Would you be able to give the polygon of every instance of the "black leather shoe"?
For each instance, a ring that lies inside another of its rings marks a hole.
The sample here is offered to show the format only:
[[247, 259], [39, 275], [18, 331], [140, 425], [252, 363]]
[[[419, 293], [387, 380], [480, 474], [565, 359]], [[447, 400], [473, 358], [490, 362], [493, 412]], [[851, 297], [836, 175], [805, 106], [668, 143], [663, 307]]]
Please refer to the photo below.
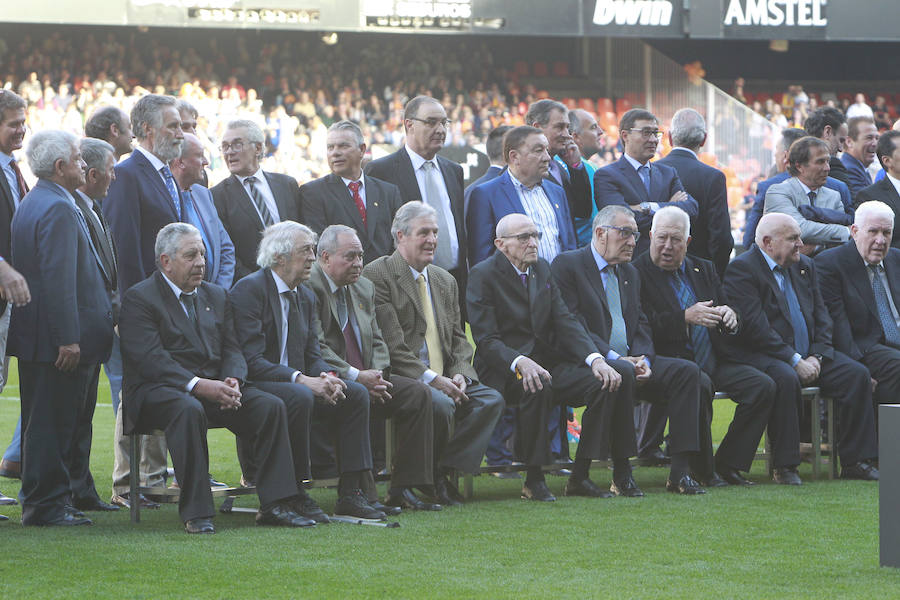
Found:
[[632, 497], [643, 497], [644, 493], [636, 484], [633, 477], [629, 476], [627, 479], [619, 481], [613, 480], [610, 489], [612, 493], [618, 496]]
[[185, 522], [184, 527], [185, 531], [190, 534], [215, 534], [215, 529], [211, 518], [197, 518]]
[[802, 481], [795, 467], [779, 467], [774, 470], [773, 479], [776, 483], [786, 485], [801, 485]]
[[522, 489], [521, 496], [524, 499], [528, 499], [543, 502], [551, 502], [556, 501], [556, 497], [552, 494], [544, 481], [530, 483], [526, 482]]
[[68, 514], [73, 516], [77, 518], [84, 518], [85, 514], [74, 506], [70, 504], [66, 504], [64, 507], [64, 511]]
[[290, 507], [294, 512], [301, 516], [314, 521], [318, 524], [326, 524], [331, 523], [327, 515], [320, 507], [313, 498], [306, 494], [302, 493], [290, 501]]
[[366, 520], [384, 520], [386, 517], [385, 513], [372, 507], [360, 490], [357, 489], [339, 499], [334, 508], [334, 512], [335, 516], [349, 517]]
[[256, 516], [256, 524], [261, 526], [266, 525], [272, 526], [295, 527], [308, 527], [315, 526], [316, 521], [307, 518], [296, 513], [286, 506], [277, 504], [266, 510], [260, 509]]
[[82, 511], [92, 511], [107, 512], [118, 511], [120, 507], [103, 501], [98, 498], [91, 498], [91, 499], [76, 501], [74, 507]]
[[[111, 496], [111, 504], [119, 506], [123, 508], [130, 509], [131, 505], [128, 492], [121, 494]], [[141, 509], [159, 509], [161, 504], [151, 501], [142, 494], [138, 494]]]
[[702, 486], [710, 488], [721, 487], [728, 487], [728, 482], [720, 476], [719, 472], [713, 471], [708, 477], [694, 477], [694, 479], [699, 482]]
[[664, 453], [659, 447], [637, 457], [638, 464], [645, 466], [665, 466], [671, 464], [671, 458]]
[[92, 521], [82, 515], [78, 516], [70, 512], [66, 511], [63, 517], [50, 521], [39, 524], [45, 526], [69, 526], [92, 525]]
[[666, 489], [670, 492], [686, 495], [696, 495], [705, 494], [706, 490], [696, 481], [688, 475], [683, 475], [677, 482], [673, 482], [668, 478], [666, 482]]
[[577, 480], [570, 478], [566, 484], [564, 492], [565, 496], [583, 496], [595, 498], [609, 498], [614, 497], [612, 493], [598, 486], [588, 478]]
[[442, 505], [434, 503], [425, 502], [420, 499], [408, 488], [403, 488], [399, 494], [394, 495], [388, 494], [384, 503], [389, 506], [400, 507], [403, 509], [425, 511], [438, 511], [442, 510]]
[[841, 479], [850, 479], [870, 481], [875, 481], [879, 480], [879, 470], [864, 460], [861, 462], [847, 466], [843, 466], [840, 475]]
[[209, 483], [211, 487], [211, 488], [224, 487], [228, 487], [228, 484], [221, 482], [217, 481], [211, 474], [208, 474]]
[[435, 482], [435, 498], [439, 504], [446, 506], [454, 506], [463, 504], [464, 500], [456, 486], [446, 477], [439, 477]]
[[370, 501], [369, 504], [372, 508], [382, 511], [387, 516], [397, 516], [401, 514], [402, 508], [398, 506], [388, 506], [377, 500], [373, 501]]
[[740, 486], [751, 486], [756, 484], [745, 477], [743, 477], [739, 470], [728, 467], [720, 467], [718, 471], [722, 479], [731, 485]]

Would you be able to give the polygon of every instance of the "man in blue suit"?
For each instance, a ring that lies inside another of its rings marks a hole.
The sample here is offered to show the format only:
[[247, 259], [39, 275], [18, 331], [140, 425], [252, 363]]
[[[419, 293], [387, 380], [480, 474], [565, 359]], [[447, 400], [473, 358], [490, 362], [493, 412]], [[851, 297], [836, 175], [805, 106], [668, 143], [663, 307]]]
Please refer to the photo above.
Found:
[[687, 194], [677, 173], [673, 168], [657, 163], [650, 164], [650, 160], [655, 156], [662, 133], [659, 129], [658, 120], [651, 112], [636, 108], [628, 111], [621, 118], [619, 128], [624, 150], [622, 157], [616, 162], [597, 170], [594, 176], [594, 194], [598, 210], [610, 205], [628, 206], [634, 212], [640, 236], [634, 255], [638, 256], [649, 248], [649, 235], [653, 214], [663, 206], [675, 205], [688, 213], [692, 220], [697, 218], [699, 208], [696, 200]]
[[101, 261], [73, 195], [85, 181], [84, 167], [76, 137], [68, 132], [50, 130], [33, 135], [26, 154], [32, 171], [40, 180], [26, 196], [13, 218], [11, 248], [13, 261], [26, 280], [35, 300], [24, 307], [14, 307], [9, 337], [9, 352], [18, 358], [22, 410], [24, 467], [22, 471], [23, 525], [84, 525], [92, 523], [83, 514], [66, 507], [72, 483], [87, 475], [88, 460], [72, 462], [72, 445], [93, 413], [100, 363], [108, 359], [113, 335], [112, 306], [101, 271]]
[[503, 138], [505, 134], [513, 128], [513, 126], [507, 125], [502, 125], [493, 129], [488, 135], [486, 142], [486, 152], [490, 161], [490, 165], [486, 172], [480, 177], [467, 186], [464, 192], [464, 214], [468, 214], [468, 208], [471, 194], [474, 188], [499, 176], [506, 167], [506, 163], [503, 153]]
[[184, 221], [193, 224], [201, 233], [206, 249], [207, 269], [203, 279], [228, 289], [232, 286], [235, 266], [235, 252], [233, 244], [216, 211], [211, 193], [202, 183], [205, 168], [209, 163], [205, 156], [201, 141], [193, 134], [185, 133], [181, 156], [170, 163], [170, 168], [178, 184], [182, 200]]
[[517, 213], [529, 215], [542, 235], [538, 245], [538, 255], [549, 262], [561, 252], [574, 249], [576, 245], [574, 230], [565, 193], [561, 187], [545, 179], [551, 160], [547, 138], [539, 129], [528, 126], [519, 126], [508, 132], [504, 138], [503, 152], [508, 166], [507, 170], [495, 179], [473, 189], [466, 221], [468, 236], [470, 264], [473, 266], [493, 254], [495, 247], [493, 241], [496, 237], [496, 225], [506, 214]]
[[878, 131], [871, 117], [855, 117], [848, 120], [848, 135], [845, 151], [840, 159], [848, 171], [848, 185], [854, 198], [860, 190], [871, 185], [873, 181], [867, 169], [875, 159], [877, 143], [879, 136]]

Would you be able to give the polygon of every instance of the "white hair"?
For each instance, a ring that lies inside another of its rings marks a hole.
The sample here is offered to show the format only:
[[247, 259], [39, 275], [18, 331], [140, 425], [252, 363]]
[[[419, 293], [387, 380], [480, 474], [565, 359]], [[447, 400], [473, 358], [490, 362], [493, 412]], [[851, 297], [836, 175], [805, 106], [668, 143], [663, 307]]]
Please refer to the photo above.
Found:
[[26, 151], [26, 155], [29, 166], [33, 174], [40, 178], [51, 178], [55, 173], [55, 165], [58, 159], [68, 163], [71, 159], [74, 151], [78, 150], [78, 138], [72, 133], [61, 130], [46, 130], [38, 132], [33, 135]]
[[312, 243], [316, 243], [317, 235], [308, 227], [294, 221], [287, 220], [267, 227], [263, 233], [257, 256], [257, 264], [262, 268], [271, 268], [279, 263], [280, 258], [291, 255], [294, 251], [297, 235], [301, 233], [308, 235]]
[[892, 224], [895, 219], [894, 211], [886, 204], [880, 201], [867, 201], [860, 204], [856, 210], [854, 220], [854, 224], [861, 228], [869, 216], [882, 216], [890, 218]]
[[391, 228], [391, 233], [393, 238], [398, 241], [397, 232], [403, 232], [405, 236], [410, 234], [412, 221], [422, 217], [431, 216], [436, 218], [436, 210], [431, 206], [420, 201], [412, 201], [404, 204], [399, 208], [395, 215]]
[[685, 237], [690, 236], [690, 217], [684, 210], [676, 206], [666, 206], [657, 211], [653, 217], [651, 225], [651, 231], [655, 230], [658, 224], [667, 223], [673, 223], [679, 226]]

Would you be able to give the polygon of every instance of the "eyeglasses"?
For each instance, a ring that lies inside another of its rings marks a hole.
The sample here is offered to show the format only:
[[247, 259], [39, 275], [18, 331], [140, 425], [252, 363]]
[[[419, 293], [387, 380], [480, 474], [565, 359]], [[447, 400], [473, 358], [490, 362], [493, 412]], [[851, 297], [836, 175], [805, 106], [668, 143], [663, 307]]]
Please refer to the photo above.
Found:
[[423, 119], [415, 117], [410, 117], [410, 120], [418, 121], [423, 123], [429, 128], [434, 128], [440, 125], [444, 127], [448, 127], [451, 122], [451, 120], [447, 118], [433, 118]]
[[[228, 151], [241, 152], [243, 149], [245, 143], [241, 140], [237, 140], [232, 143], [223, 142], [220, 147], [223, 154], [230, 152]], [[246, 142], [251, 144], [255, 142], [253, 142]]]
[[515, 239], [522, 243], [527, 243], [533, 238], [538, 242], [542, 239], [543, 233], [540, 231], [535, 231], [533, 232], [528, 232], [515, 235], [501, 236], [501, 239]]
[[620, 239], [626, 239], [630, 236], [633, 237], [634, 241], [637, 242], [641, 235], [639, 231], [636, 231], [626, 227], [622, 227], [609, 225], [602, 226], [607, 229], [612, 229], [618, 231]]
[[626, 131], [639, 133], [643, 139], [649, 139], [654, 136], [657, 140], [662, 138], [663, 132], [657, 129], [657, 130], [652, 129], [648, 128], [639, 129], [631, 128]]

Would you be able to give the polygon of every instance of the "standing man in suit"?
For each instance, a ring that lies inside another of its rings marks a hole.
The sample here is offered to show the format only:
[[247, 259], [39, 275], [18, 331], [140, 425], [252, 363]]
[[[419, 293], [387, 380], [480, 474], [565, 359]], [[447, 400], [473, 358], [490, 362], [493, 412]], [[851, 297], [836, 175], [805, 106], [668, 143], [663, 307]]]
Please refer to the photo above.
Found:
[[859, 191], [872, 184], [872, 179], [867, 169], [875, 159], [879, 134], [872, 117], [861, 116], [851, 118], [847, 121], [848, 129], [848, 134], [845, 153], [841, 156], [841, 160], [848, 172], [848, 185], [854, 198]]
[[[185, 135], [189, 134], [194, 136], [198, 136], [198, 143], [200, 143], [202, 149], [202, 142], [199, 142], [199, 137], [197, 132], [199, 113], [196, 107], [187, 100], [182, 98], [177, 101], [176, 107], [179, 113], [182, 124], [182, 130]], [[196, 183], [204, 188], [208, 188], [208, 176], [204, 167], [200, 172], [200, 181]], [[210, 276], [208, 271], [207, 276]], [[206, 279], [210, 281], [215, 280]]]
[[[840, 157], [841, 153], [845, 150], [848, 134], [848, 128], [846, 118], [843, 112], [834, 107], [824, 106], [809, 114], [803, 125], [808, 134], [822, 140], [828, 145], [830, 157], [829, 162], [831, 177], [849, 186], [849, 174]], [[790, 147], [789, 143], [786, 148]]]
[[218, 214], [235, 247], [236, 260], [234, 278], [235, 282], [258, 269], [256, 258], [260, 239], [266, 227], [287, 220], [298, 221], [299, 215], [300, 193], [296, 180], [287, 175], [262, 171], [260, 161], [264, 153], [265, 136], [257, 124], [248, 120], [236, 120], [229, 123], [222, 139], [221, 149], [231, 175], [211, 189]]
[[547, 139], [540, 129], [528, 126], [518, 126], [504, 136], [504, 156], [509, 168], [496, 178], [473, 190], [467, 220], [470, 263], [474, 266], [495, 252], [496, 226], [503, 217], [511, 213], [526, 214], [538, 228], [541, 238], [538, 243], [538, 255], [549, 263], [562, 251], [576, 249], [576, 240], [568, 204], [562, 187], [544, 179], [552, 162]]
[[625, 477], [624, 468], [635, 449], [631, 417], [632, 397], [635, 381], [630, 365], [619, 365], [619, 369], [607, 364], [580, 324], [569, 312], [551, 276], [549, 264], [538, 255], [539, 228], [526, 214], [509, 214], [500, 219], [497, 228], [496, 244], [498, 251], [472, 269], [467, 293], [473, 336], [477, 346], [475, 365], [482, 380], [495, 389], [502, 390], [506, 402], [516, 402], [517, 455], [528, 467], [522, 498], [545, 502], [556, 500], [546, 485], [541, 467], [551, 462], [548, 423], [555, 401], [586, 407], [582, 420], [582, 430], [572, 474], [566, 485], [565, 494], [607, 498], [613, 495], [597, 486], [589, 477], [590, 461], [611, 456], [618, 470], [613, 473], [614, 481]]
[[124, 155], [132, 152], [132, 141], [134, 137], [129, 117], [124, 111], [114, 106], [104, 106], [95, 110], [85, 123], [85, 136], [98, 139], [108, 142], [114, 149], [114, 155], [116, 162]]
[[[640, 293], [641, 281], [631, 261], [639, 234], [633, 211], [626, 206], [612, 205], [600, 210], [594, 220], [594, 236], [591, 246], [561, 254], [552, 265], [554, 278], [569, 309], [581, 323], [605, 359], [612, 363], [627, 363], [646, 401], [666, 403], [670, 425], [671, 470], [666, 486], [669, 491], [691, 495], [705, 493], [705, 489], [690, 475], [692, 471], [704, 480], [714, 480], [709, 422], [700, 394], [700, 371], [697, 365], [685, 360], [655, 355], [647, 320], [641, 308]], [[626, 495], [642, 495], [629, 472], [622, 464], [622, 478], [614, 478], [613, 492]], [[633, 432], [633, 424], [630, 420], [626, 427]]]
[[669, 166], [675, 169], [685, 189], [698, 203], [698, 214], [690, 227], [692, 242], [688, 249], [691, 255], [710, 260], [714, 264], [719, 277], [723, 275], [729, 261], [734, 244], [728, 207], [726, 180], [724, 173], [700, 161], [698, 155], [707, 138], [707, 130], [705, 121], [700, 113], [690, 107], [677, 111], [673, 117], [668, 135], [673, 150], [656, 164]]
[[503, 150], [503, 139], [506, 133], [514, 128], [509, 125], [501, 125], [491, 130], [488, 135], [486, 142], [486, 152], [491, 165], [484, 174], [466, 187], [464, 194], [464, 215], [468, 215], [468, 210], [471, 194], [474, 188], [499, 176], [506, 166]]
[[[472, 348], [465, 335], [460, 314], [456, 281], [447, 271], [433, 264], [440, 234], [437, 214], [430, 205], [420, 202], [408, 202], [399, 209], [392, 224], [397, 250], [390, 256], [377, 259], [365, 267], [362, 274], [375, 285], [375, 308], [377, 320], [389, 350], [392, 373], [418, 380], [430, 386], [435, 416], [435, 498], [450, 497], [460, 502], [459, 493], [447, 478], [451, 470], [474, 472], [479, 467], [491, 434], [503, 409], [503, 399], [497, 391], [478, 382], [476, 373], [471, 364]], [[413, 507], [407, 497], [389, 497], [385, 503]]]
[[209, 163], [206, 158], [202, 144], [196, 136], [190, 133], [185, 133], [180, 157], [171, 161], [170, 168], [177, 183], [182, 202], [182, 221], [192, 223], [201, 233], [206, 249], [207, 266], [204, 279], [229, 290], [233, 282], [235, 263], [235, 255], [234, 246], [216, 211], [211, 193], [203, 184], [205, 168]]
[[404, 203], [415, 200], [420, 200], [435, 208], [437, 222], [441, 232], [435, 249], [434, 264], [450, 273], [456, 281], [459, 294], [458, 305], [464, 313], [467, 266], [467, 247], [464, 212], [463, 170], [459, 165], [437, 154], [444, 144], [450, 121], [444, 108], [436, 99], [426, 96], [417, 96], [407, 103], [404, 110], [405, 146], [393, 154], [368, 163], [365, 170], [367, 175], [395, 184], [399, 189]]
[[[575, 217], [575, 226], [577, 246], [582, 247], [591, 243], [593, 219], [598, 210], [594, 195], [593, 178], [597, 168], [588, 160], [602, 149], [604, 133], [593, 114], [583, 109], [569, 110], [569, 128], [574, 142], [577, 147], [583, 167], [589, 183], [591, 210], [590, 215], [586, 217]], [[572, 170], [566, 165], [571, 179]]]
[[650, 112], [638, 108], [627, 111], [621, 118], [619, 128], [625, 151], [619, 160], [596, 171], [593, 183], [598, 210], [610, 205], [628, 206], [634, 213], [641, 239], [634, 249], [635, 254], [640, 255], [649, 247], [649, 232], [653, 214], [662, 207], [674, 202], [694, 219], [698, 214], [697, 201], [686, 193], [677, 173], [673, 168], [657, 163], [651, 164], [650, 160], [655, 156], [662, 133], [659, 129], [657, 118]]
[[[878, 201], [870, 201], [859, 206], [851, 230], [852, 240], [845, 245], [826, 251], [816, 257], [816, 266], [820, 269], [822, 295], [834, 322], [834, 344], [836, 349], [865, 365], [877, 383], [874, 394], [876, 404], [896, 402], [900, 389], [900, 335], [897, 322], [897, 306], [900, 301], [900, 250], [891, 248], [895, 215], [890, 207]], [[843, 465], [842, 477], [853, 477], [870, 472], [864, 464], [852, 466]]]
[[307, 183], [300, 187], [300, 220], [318, 234], [331, 225], [340, 224], [355, 228], [364, 249], [364, 264], [393, 252], [393, 239], [390, 232], [390, 225], [397, 210], [403, 202], [398, 186], [363, 174], [361, 163], [367, 149], [359, 126], [350, 121], [344, 120], [335, 123], [329, 127], [326, 142], [327, 158], [331, 174]]
[[[715, 457], [716, 471], [727, 483], [734, 485], [752, 485], [750, 481], [741, 475], [741, 471], [749, 471], [775, 402], [775, 385], [771, 378], [752, 366], [726, 360], [720, 352], [724, 337], [736, 334], [742, 326], [740, 316], [724, 302], [724, 296], [716, 269], [710, 261], [687, 255], [688, 246], [691, 242], [689, 216], [677, 207], [664, 207], [653, 216], [650, 250], [633, 262], [641, 277], [641, 300], [651, 326], [655, 348], [666, 355], [693, 361], [701, 368], [701, 389], [706, 403], [711, 405], [716, 390], [728, 391], [737, 405], [733, 419]], [[792, 398], [781, 398], [778, 406], [788, 406]]]
[[259, 466], [257, 487], [260, 503], [256, 524], [296, 527], [315, 525], [315, 521], [296, 514], [300, 502], [288, 434], [288, 418], [283, 400], [247, 382], [247, 366], [234, 333], [234, 319], [224, 288], [203, 281], [205, 247], [198, 229], [187, 223], [171, 223], [160, 231], [154, 248], [160, 270], [127, 291], [123, 300], [120, 332], [126, 378], [125, 411], [125, 431], [163, 428], [180, 486], [179, 513], [187, 534], [212, 534], [214, 507], [208, 479], [207, 429], [210, 425], [226, 427], [236, 434], [253, 440]]
[[[336, 369], [341, 378], [362, 384], [368, 390], [373, 412], [392, 419], [396, 425], [398, 442], [394, 454], [394, 464], [390, 465], [392, 475], [388, 497], [398, 497], [414, 493], [411, 488], [433, 485], [433, 412], [430, 392], [427, 385], [419, 381], [391, 373], [389, 351], [375, 317], [375, 291], [371, 281], [361, 277], [364, 250], [355, 230], [345, 225], [330, 225], [323, 232], [318, 241], [318, 254], [308, 284], [317, 297], [316, 317], [323, 360]], [[374, 482], [368, 477], [371, 484], [369, 492], [374, 492]], [[369, 495], [367, 500], [377, 502], [377, 497]]]
[[[335, 368], [322, 358], [316, 327], [315, 294], [300, 284], [309, 279], [315, 256], [315, 234], [307, 227], [293, 221], [284, 221], [267, 228], [260, 243], [257, 261], [260, 269], [236, 283], [229, 297], [234, 310], [236, 338], [246, 358], [249, 377], [265, 390], [282, 398], [287, 408], [289, 433], [297, 481], [310, 480], [310, 436], [314, 418], [327, 429], [327, 435], [333, 438], [337, 449], [340, 476], [335, 514], [364, 519], [384, 519], [385, 513], [371, 506], [360, 490], [366, 485], [366, 475], [372, 468], [371, 448], [369, 432], [369, 395], [365, 385], [333, 376]], [[239, 451], [245, 478], [256, 481], [261, 466], [253, 439], [244, 439]], [[300, 513], [319, 522], [327, 522], [327, 518], [312, 499], [302, 492], [304, 504]]]
[[[898, 140], [900, 140], [900, 131], [892, 131], [884, 132], [879, 139], [877, 147], [877, 155], [885, 173], [885, 177], [873, 184], [860, 190], [855, 197], [857, 207], [863, 203], [871, 201], [878, 201], [888, 206], [896, 215], [900, 207], [900, 151], [898, 151]], [[891, 246], [900, 248], [900, 236], [892, 237], [890, 241]]]
[[799, 251], [803, 244], [799, 225], [788, 215], [773, 213], [762, 216], [757, 230], [756, 246], [732, 261], [726, 273], [724, 288], [727, 301], [743, 318], [743, 326], [739, 334], [730, 339], [725, 348], [726, 359], [752, 366], [767, 374], [775, 382], [777, 398], [791, 399], [777, 404], [767, 427], [774, 456], [774, 478], [777, 483], [795, 485], [802, 483], [796, 468], [800, 461], [798, 413], [802, 386], [818, 385], [824, 394], [834, 396], [839, 412], [838, 417], [837, 448], [842, 466], [850, 467], [877, 457], [870, 375], [866, 368], [843, 353], [835, 350], [832, 343], [832, 322], [822, 298], [815, 263]]
[[88, 456], [71, 457], [73, 445], [79, 441], [79, 431], [93, 413], [100, 363], [108, 359], [113, 333], [112, 307], [100, 267], [100, 258], [93, 246], [87, 226], [73, 198], [78, 187], [84, 184], [84, 166], [76, 137], [68, 132], [49, 130], [34, 134], [26, 154], [32, 171], [40, 181], [24, 199], [12, 222], [12, 259], [21, 271], [37, 301], [14, 309], [9, 338], [9, 352], [18, 358], [22, 414], [23, 469], [22, 473], [23, 525], [84, 525], [92, 522], [67, 507], [68, 496], [90, 481]]

